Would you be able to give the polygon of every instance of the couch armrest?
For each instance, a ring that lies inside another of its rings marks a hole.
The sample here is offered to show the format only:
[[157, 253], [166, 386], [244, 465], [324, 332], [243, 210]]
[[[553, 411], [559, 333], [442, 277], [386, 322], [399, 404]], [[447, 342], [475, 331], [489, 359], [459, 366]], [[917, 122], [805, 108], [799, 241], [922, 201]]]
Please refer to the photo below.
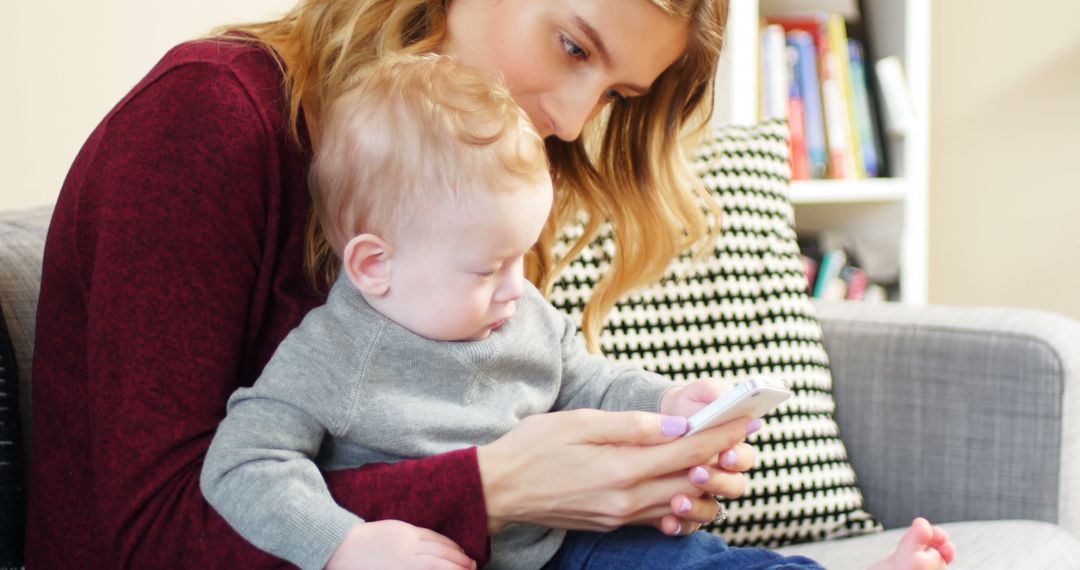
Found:
[[0, 212], [0, 308], [13, 344], [19, 376], [19, 412], [21, 419], [26, 464], [29, 465], [30, 443], [32, 434], [31, 415], [31, 375], [34, 337], [36, 328], [36, 312], [39, 295], [44, 245], [53, 207], [47, 206], [28, 210]]
[[822, 302], [816, 304], [833, 373], [838, 421], [870, 510], [889, 528], [908, 525], [914, 516], [925, 516], [936, 522], [994, 519], [1031, 519], [1055, 522], [1080, 536], [1080, 322], [1044, 312], [1017, 309]]

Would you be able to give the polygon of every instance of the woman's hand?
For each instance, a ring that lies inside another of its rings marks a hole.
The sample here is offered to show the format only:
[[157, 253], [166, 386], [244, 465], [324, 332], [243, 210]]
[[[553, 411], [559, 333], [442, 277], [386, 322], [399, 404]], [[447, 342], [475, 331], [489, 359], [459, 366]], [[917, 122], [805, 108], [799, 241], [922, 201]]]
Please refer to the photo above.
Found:
[[[745, 479], [741, 471], [747, 470], [756, 458], [751, 447], [742, 445], [750, 418], [742, 418], [682, 439], [686, 426], [685, 418], [638, 412], [611, 412], [583, 409], [530, 416], [500, 439], [479, 448], [477, 453], [489, 519], [489, 530], [496, 532], [508, 523], [525, 522], [567, 529], [608, 531], [629, 524], [649, 524], [674, 535], [674, 530], [688, 531], [692, 524], [712, 520], [716, 513], [716, 502], [704, 493], [733, 498], [744, 493]], [[734, 450], [736, 462], [730, 469], [718, 466], [718, 455], [724, 450]], [[691, 502], [691, 508], [678, 514], [689, 522], [680, 529], [672, 528], [673, 513], [684, 508], [683, 497]], [[701, 483], [691, 481], [689, 472], [701, 465], [707, 475]]]
[[[744, 443], [740, 443], [707, 463], [693, 468], [689, 472], [690, 482], [701, 491], [695, 494], [679, 494], [671, 499], [671, 509], [674, 514], [664, 515], [658, 528], [666, 534], [688, 534], [696, 531], [702, 524], [713, 521], [719, 511], [719, 504], [712, 496], [737, 498], [743, 491], [730, 488], [739, 477], [733, 477], [751, 469], [756, 461], [756, 449]], [[703, 379], [672, 389], [665, 393], [660, 406], [661, 413], [682, 416], [688, 418], [734, 388], [733, 382], [719, 380]], [[754, 420], [747, 425], [747, 434], [752, 433], [761, 427], [761, 420]]]

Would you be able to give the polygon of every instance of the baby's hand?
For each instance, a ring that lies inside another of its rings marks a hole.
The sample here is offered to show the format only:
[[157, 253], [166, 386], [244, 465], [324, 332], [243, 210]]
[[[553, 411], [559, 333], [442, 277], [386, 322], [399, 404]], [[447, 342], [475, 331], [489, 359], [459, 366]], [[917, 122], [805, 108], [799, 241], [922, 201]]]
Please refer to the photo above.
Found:
[[326, 566], [327, 570], [354, 569], [417, 568], [431, 568], [460, 570], [475, 569], [476, 565], [456, 543], [441, 534], [396, 520], [386, 520], [359, 524], [349, 532]]
[[702, 379], [667, 391], [662, 398], [660, 406], [660, 413], [666, 415], [674, 415], [688, 418], [733, 388], [733, 384], [727, 381], [708, 379]]

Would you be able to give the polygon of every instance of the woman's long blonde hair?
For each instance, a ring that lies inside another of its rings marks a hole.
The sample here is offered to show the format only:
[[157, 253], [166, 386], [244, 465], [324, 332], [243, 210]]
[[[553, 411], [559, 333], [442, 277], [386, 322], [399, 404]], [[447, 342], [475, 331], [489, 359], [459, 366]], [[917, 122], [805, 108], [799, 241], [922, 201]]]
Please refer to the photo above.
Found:
[[[691, 170], [689, 157], [707, 127], [712, 111], [712, 84], [722, 46], [729, 0], [649, 0], [668, 14], [691, 27], [686, 52], [654, 82], [647, 95], [614, 105], [586, 126], [579, 140], [568, 143], [552, 137], [546, 143], [556, 190], [553, 212], [527, 264], [527, 277], [548, 295], [560, 272], [610, 223], [617, 248], [609, 269], [597, 283], [583, 311], [582, 329], [590, 350], [598, 351], [597, 338], [606, 315], [624, 294], [658, 280], [675, 257], [715, 237], [720, 225], [708, 223], [709, 214], [719, 218], [718, 206]], [[284, 67], [290, 126], [298, 141], [301, 112], [318, 119], [329, 104], [348, 87], [355, 73], [383, 55], [394, 53], [416, 54], [439, 51], [446, 33], [448, 0], [303, 0], [280, 20], [221, 29], [218, 35], [251, 39], [274, 50]], [[340, 265], [323, 236], [314, 213], [308, 224], [306, 267], [311, 278], [332, 283]], [[551, 252], [561, 228], [579, 221], [582, 213], [587, 221], [584, 233], [565, 256], [556, 259]]]

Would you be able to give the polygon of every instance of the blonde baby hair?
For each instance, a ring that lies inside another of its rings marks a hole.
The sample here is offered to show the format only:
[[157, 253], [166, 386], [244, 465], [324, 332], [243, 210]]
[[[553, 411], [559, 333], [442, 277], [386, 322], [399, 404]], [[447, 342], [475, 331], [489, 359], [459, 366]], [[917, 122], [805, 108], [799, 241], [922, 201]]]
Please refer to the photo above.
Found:
[[544, 143], [505, 86], [447, 57], [429, 54], [389, 56], [366, 68], [353, 79], [353, 87], [342, 93], [326, 110], [320, 146], [312, 163], [310, 182], [315, 208], [329, 246], [339, 257], [345, 245], [355, 234], [370, 233], [392, 240], [437, 229], [453, 208], [466, 205], [472, 193], [513, 189], [520, 180], [534, 181], [549, 176]]

